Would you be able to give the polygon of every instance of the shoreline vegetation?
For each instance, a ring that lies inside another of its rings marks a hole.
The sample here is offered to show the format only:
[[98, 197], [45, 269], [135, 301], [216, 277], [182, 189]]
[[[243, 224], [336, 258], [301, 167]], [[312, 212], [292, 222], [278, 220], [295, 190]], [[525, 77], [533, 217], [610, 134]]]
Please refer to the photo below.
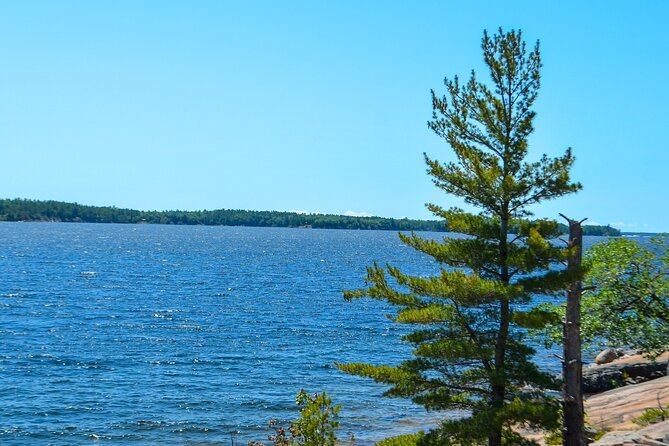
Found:
[[[112, 206], [94, 206], [50, 200], [0, 199], [0, 221], [56, 222], [144, 224], [273, 227], [330, 229], [346, 229], [449, 232], [448, 225], [442, 220], [422, 220], [403, 218], [391, 218], [372, 216], [355, 216], [277, 211], [262, 211], [223, 209], [190, 211], [177, 210], [159, 211], [147, 211], [119, 208]], [[583, 225], [583, 235], [600, 236], [622, 236], [621, 231], [610, 226], [592, 225]], [[559, 224], [563, 233], [567, 233], [567, 226]]]

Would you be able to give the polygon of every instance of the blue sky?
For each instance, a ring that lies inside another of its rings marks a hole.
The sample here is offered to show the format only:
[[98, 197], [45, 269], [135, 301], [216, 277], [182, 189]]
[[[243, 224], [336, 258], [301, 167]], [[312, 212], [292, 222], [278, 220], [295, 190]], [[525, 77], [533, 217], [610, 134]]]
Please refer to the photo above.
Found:
[[557, 218], [558, 212], [631, 231], [669, 231], [669, 163], [668, 130], [669, 3], [663, 1], [447, 2], [303, 1], [232, 2], [216, 1], [35, 1], [0, 2], [0, 197], [48, 199], [143, 209], [201, 209], [230, 208], [367, 214], [394, 217], [429, 218], [426, 201], [449, 206], [461, 203], [435, 189], [426, 175], [422, 152], [444, 161], [454, 159], [450, 147], [426, 128], [431, 115], [430, 88], [443, 93], [443, 76], [466, 75], [474, 68], [483, 78], [480, 43], [483, 29], [521, 28], [528, 43], [540, 39], [544, 70], [529, 158], [559, 154], [571, 146], [577, 158], [572, 176], [584, 184], [583, 192], [536, 207], [536, 216]]

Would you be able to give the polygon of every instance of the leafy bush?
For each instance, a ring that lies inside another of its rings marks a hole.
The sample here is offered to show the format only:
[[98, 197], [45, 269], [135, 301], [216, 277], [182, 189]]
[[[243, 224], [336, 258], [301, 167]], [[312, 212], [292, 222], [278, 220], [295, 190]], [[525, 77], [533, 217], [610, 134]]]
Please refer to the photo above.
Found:
[[[331, 398], [325, 393], [310, 395], [302, 389], [296, 397], [296, 405], [301, 406], [299, 418], [291, 423], [288, 429], [281, 426], [274, 420], [270, 420], [270, 427], [275, 427], [275, 433], [268, 438], [274, 446], [298, 445], [303, 446], [334, 446], [336, 441], [335, 429], [340, 425], [337, 420], [341, 405], [333, 406]], [[264, 443], [252, 441], [247, 446], [264, 446]]]
[[320, 394], [316, 393], [312, 396], [301, 390], [298, 394], [296, 399], [297, 405], [304, 406], [301, 410], [299, 419], [294, 421], [291, 426], [291, 431], [297, 445], [312, 446], [334, 446], [336, 441], [335, 429], [340, 425], [337, 420], [341, 405], [333, 406], [331, 398], [324, 392]]

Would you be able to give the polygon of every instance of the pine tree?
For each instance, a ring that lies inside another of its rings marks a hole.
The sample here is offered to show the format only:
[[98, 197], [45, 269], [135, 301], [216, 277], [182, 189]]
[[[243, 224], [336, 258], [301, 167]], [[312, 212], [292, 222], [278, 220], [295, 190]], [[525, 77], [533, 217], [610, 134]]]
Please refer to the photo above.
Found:
[[526, 343], [524, 328], [543, 325], [551, 314], [532, 307], [532, 295], [562, 292], [574, 276], [551, 267], [568, 257], [570, 253], [548, 242], [559, 235], [557, 222], [545, 220], [531, 221], [529, 207], [579, 190], [581, 185], [571, 181], [569, 171], [574, 161], [570, 148], [562, 157], [552, 158], [544, 155], [536, 162], [526, 162], [535, 113], [532, 109], [539, 89], [541, 61], [538, 42], [528, 53], [520, 31], [504, 32], [500, 29], [493, 37], [484, 32], [481, 49], [492, 80], [492, 87], [479, 82], [474, 71], [465, 85], [457, 77], [445, 80], [447, 95], [440, 98], [432, 91], [433, 118], [427, 125], [439, 136], [445, 139], [455, 153], [455, 162], [441, 163], [425, 155], [428, 171], [435, 185], [449, 194], [460, 198], [477, 210], [477, 214], [431, 204], [427, 208], [448, 222], [450, 230], [467, 236], [435, 240], [400, 234], [402, 241], [413, 248], [432, 257], [440, 266], [440, 274], [433, 277], [409, 276], [390, 264], [383, 268], [375, 264], [367, 270], [367, 288], [343, 293], [347, 299], [366, 297], [387, 301], [397, 307], [395, 322], [414, 325], [416, 330], [402, 338], [415, 346], [413, 357], [396, 367], [361, 364], [338, 365], [342, 370], [392, 385], [386, 394], [410, 398], [429, 409], [440, 410], [462, 409], [468, 416], [454, 420], [447, 420], [420, 440], [421, 444], [470, 445], [534, 444], [519, 437], [513, 428], [519, 425], [556, 426], [558, 405], [544, 396], [543, 388], [555, 388], [555, 379], [539, 370], [531, 360], [534, 350]]

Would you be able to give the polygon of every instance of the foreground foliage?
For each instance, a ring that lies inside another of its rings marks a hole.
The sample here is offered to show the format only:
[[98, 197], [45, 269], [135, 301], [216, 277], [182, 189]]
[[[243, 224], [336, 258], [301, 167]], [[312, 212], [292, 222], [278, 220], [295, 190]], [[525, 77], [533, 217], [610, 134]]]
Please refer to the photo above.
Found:
[[651, 246], [641, 246], [636, 240], [623, 238], [611, 240], [594, 246], [586, 255], [585, 262], [589, 272], [586, 277], [585, 285], [594, 289], [585, 294], [582, 301], [583, 316], [582, 325], [582, 336], [592, 343], [604, 339], [609, 346], [629, 346], [651, 356], [656, 356], [669, 349], [669, 252], [666, 236], [652, 238]]
[[[588, 291], [584, 294], [581, 303], [582, 310], [581, 333], [583, 340], [592, 347], [630, 347], [650, 357], [654, 357], [669, 349], [669, 251], [667, 236], [658, 236], [653, 238], [650, 245], [644, 246], [634, 239], [622, 238], [613, 239], [593, 246], [585, 255], [584, 262], [587, 272], [584, 283]], [[554, 311], [558, 319], [564, 316], [564, 306], [546, 306], [546, 311]], [[560, 327], [552, 327], [551, 332], [551, 339], [556, 342], [559, 338]]]
[[638, 417], [633, 420], [634, 423], [638, 425], [643, 427], [662, 422], [669, 419], [669, 407], [665, 408], [655, 408], [647, 409]]
[[442, 267], [435, 277], [409, 276], [393, 265], [383, 268], [375, 264], [367, 270], [367, 288], [345, 292], [346, 299], [367, 297], [386, 301], [398, 307], [395, 322], [416, 325], [416, 330], [403, 338], [415, 346], [414, 357], [395, 367], [364, 364], [339, 364], [342, 370], [392, 385], [386, 395], [406, 397], [432, 410], [463, 410], [464, 418], [447, 421], [417, 440], [420, 445], [514, 445], [535, 444], [520, 437], [513, 428], [518, 425], [552, 428], [558, 426], [559, 403], [546, 397], [541, 389], [557, 387], [554, 378], [540, 371], [531, 360], [534, 350], [526, 344], [524, 327], [543, 325], [553, 314], [531, 308], [531, 296], [536, 293], [547, 294], [561, 292], [574, 278], [565, 271], [554, 271], [551, 267], [571, 254], [547, 242], [561, 233], [556, 222], [524, 220], [532, 214], [527, 207], [580, 190], [580, 184], [571, 182], [569, 172], [574, 160], [570, 150], [558, 158], [541, 157], [538, 161], [527, 162], [528, 136], [533, 132], [534, 104], [539, 88], [541, 63], [538, 45], [528, 53], [519, 31], [504, 32], [494, 35], [484, 34], [482, 45], [484, 60], [490, 71], [492, 87], [479, 83], [474, 72], [467, 83], [461, 84], [457, 77], [445, 81], [449, 96], [440, 98], [433, 94], [433, 120], [428, 124], [436, 134], [446, 140], [455, 153], [456, 162], [441, 163], [426, 156], [429, 174], [437, 186], [449, 194], [459, 197], [481, 212], [475, 215], [456, 208], [446, 209], [433, 204], [427, 206], [434, 214], [448, 221], [450, 230], [468, 235], [463, 238], [446, 238], [441, 242], [412, 235], [400, 237], [407, 245], [434, 258]]
[[[275, 428], [275, 433], [268, 437], [274, 446], [296, 445], [307, 446], [334, 446], [337, 439], [334, 431], [339, 427], [338, 417], [341, 405], [333, 405], [332, 399], [324, 392], [311, 395], [301, 389], [296, 398], [296, 402], [301, 408], [299, 418], [291, 423], [288, 429], [277, 425], [276, 421], [271, 421], [270, 426]], [[250, 442], [248, 446], [265, 446], [260, 442]]]
[[413, 434], [403, 435], [395, 437], [391, 437], [383, 440], [379, 442], [375, 443], [375, 446], [416, 446], [421, 441], [425, 434], [421, 430], [421, 432]]

